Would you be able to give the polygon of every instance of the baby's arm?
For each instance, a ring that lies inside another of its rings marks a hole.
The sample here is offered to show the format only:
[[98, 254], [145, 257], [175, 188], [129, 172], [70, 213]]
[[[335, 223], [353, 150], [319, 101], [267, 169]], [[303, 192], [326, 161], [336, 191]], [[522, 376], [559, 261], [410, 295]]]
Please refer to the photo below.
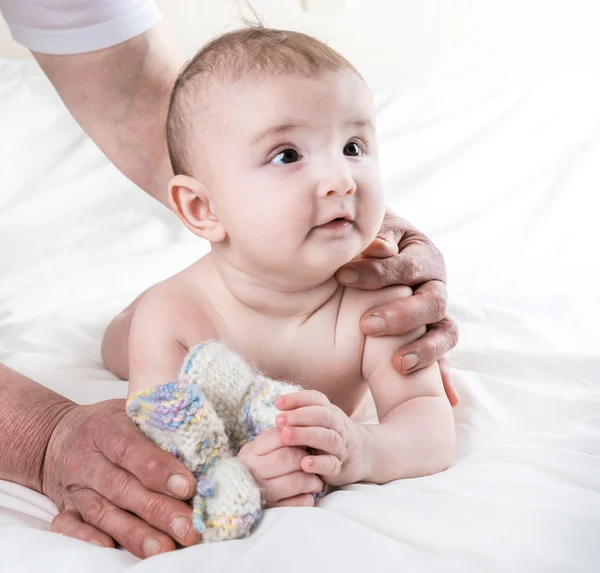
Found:
[[[182, 327], [189, 318], [185, 308], [178, 307], [176, 301], [183, 298], [150, 290], [140, 302], [133, 317], [129, 341], [130, 377], [129, 396], [148, 388], [176, 381], [190, 345], [194, 345], [217, 336], [208, 318], [196, 308], [194, 316], [194, 331], [196, 335], [187, 345], [181, 338]], [[314, 493], [319, 493], [324, 485], [317, 476], [302, 472], [300, 465], [302, 459], [307, 456], [306, 450], [287, 446], [281, 442], [279, 429], [272, 429], [264, 432], [255, 439], [244, 445], [238, 455], [262, 489], [266, 502], [272, 506], [314, 506]]]
[[364, 433], [367, 474], [365, 481], [383, 483], [396, 479], [423, 476], [444, 470], [452, 463], [455, 447], [455, 431], [452, 409], [445, 392], [437, 363], [408, 375], [401, 375], [393, 367], [391, 358], [396, 349], [409, 343], [423, 333], [411, 333], [402, 337], [367, 337], [364, 348], [362, 370], [371, 390], [378, 414], [379, 425], [363, 425]]
[[175, 381], [188, 349], [178, 337], [178, 332], [181, 332], [181, 317], [170, 300], [160, 292], [155, 292], [151, 290], [140, 302], [134, 313], [129, 334], [129, 383], [128, 396], [141, 390]]
[[[424, 327], [400, 337], [368, 337], [365, 341], [362, 359], [362, 373], [371, 388], [379, 418], [379, 425], [364, 425], [352, 420], [322, 393], [310, 390], [285, 395], [275, 400], [275, 405], [282, 413], [277, 418], [277, 425], [282, 429], [281, 436], [285, 445], [311, 448], [317, 452], [302, 459], [301, 467], [305, 472], [319, 474], [328, 484], [341, 485], [362, 481], [385, 483], [391, 480], [426, 475], [441, 471], [451, 464], [454, 453], [455, 431], [451, 406], [445, 393], [437, 364], [408, 375], [400, 375], [393, 367], [391, 358], [395, 351], [423, 335]], [[412, 295], [411, 288], [394, 286], [371, 293], [349, 290], [345, 311], [351, 315], [404, 296]]]

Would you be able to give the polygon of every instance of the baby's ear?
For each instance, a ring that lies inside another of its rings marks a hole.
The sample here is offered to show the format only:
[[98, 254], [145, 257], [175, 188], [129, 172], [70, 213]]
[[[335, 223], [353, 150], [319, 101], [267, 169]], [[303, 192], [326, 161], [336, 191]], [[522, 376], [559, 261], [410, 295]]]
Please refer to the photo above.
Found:
[[212, 243], [221, 242], [226, 238], [227, 234], [223, 226], [216, 215], [211, 209], [209, 194], [204, 184], [192, 177], [183, 175], [177, 175], [170, 181], [168, 192], [170, 206], [183, 222], [193, 233], [206, 239]]

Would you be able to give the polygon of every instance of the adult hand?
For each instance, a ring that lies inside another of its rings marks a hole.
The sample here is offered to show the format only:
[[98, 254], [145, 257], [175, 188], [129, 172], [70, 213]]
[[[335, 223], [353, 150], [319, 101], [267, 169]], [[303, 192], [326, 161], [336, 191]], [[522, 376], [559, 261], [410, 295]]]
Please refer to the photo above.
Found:
[[196, 543], [200, 536], [192, 526], [190, 506], [182, 500], [190, 498], [195, 490], [195, 481], [192, 475], [173, 455], [162, 450], [147, 439], [127, 417], [124, 400], [111, 400], [88, 406], [74, 406], [61, 419], [51, 436], [44, 459], [42, 488], [44, 493], [56, 503], [60, 513], [52, 521], [52, 531], [108, 547], [114, 547], [115, 542], [141, 558], [175, 549], [175, 541], [187, 546]]
[[[406, 221], [388, 210], [381, 228], [375, 240], [360, 256], [340, 269], [337, 274], [338, 281], [345, 285], [368, 290], [376, 290], [387, 286], [399, 284], [414, 287], [414, 296], [399, 299], [366, 312], [361, 319], [361, 328], [364, 334], [372, 336], [401, 335], [426, 325], [427, 333], [418, 340], [399, 350], [394, 354], [393, 363], [398, 372], [406, 374], [425, 367], [442, 358], [444, 354], [456, 346], [458, 339], [458, 328], [455, 322], [446, 315], [447, 294], [446, 287], [446, 270], [443, 256], [428, 238]], [[447, 361], [442, 361], [440, 365], [445, 389], [451, 403], [454, 407], [458, 402], [458, 396], [451, 379]]]
[[272, 428], [261, 433], [253, 440], [244, 445], [240, 450], [238, 456], [246, 466], [263, 491], [268, 507], [295, 506], [314, 506], [314, 500], [313, 493], [321, 493], [323, 486], [322, 479], [311, 473], [307, 473], [301, 468], [302, 460], [309, 455], [305, 449], [287, 446], [282, 440], [280, 429]]

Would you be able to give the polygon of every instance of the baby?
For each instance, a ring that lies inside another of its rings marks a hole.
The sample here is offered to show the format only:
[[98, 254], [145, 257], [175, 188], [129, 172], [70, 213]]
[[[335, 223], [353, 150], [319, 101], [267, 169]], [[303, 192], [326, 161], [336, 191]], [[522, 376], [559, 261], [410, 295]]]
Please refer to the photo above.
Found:
[[[250, 491], [255, 479], [270, 506], [281, 503], [281, 492], [293, 479], [300, 489], [287, 505], [309, 505], [323, 484], [342, 485], [362, 481], [377, 483], [441, 472], [453, 462], [455, 436], [453, 418], [437, 364], [403, 377], [390, 361], [395, 350], [424, 335], [424, 328], [401, 337], [365, 337], [358, 326], [361, 315], [371, 308], [413, 293], [401, 285], [372, 292], [344, 287], [333, 278], [336, 271], [370, 246], [383, 221], [385, 205], [378, 161], [374, 106], [368, 86], [349, 62], [318, 40], [300, 33], [252, 27], [226, 34], [206, 45], [183, 70], [174, 86], [168, 115], [167, 138], [175, 176], [168, 187], [171, 207], [191, 232], [210, 241], [211, 252], [185, 270], [146, 291], [137, 304], [129, 330], [110, 325], [103, 344], [103, 356], [109, 370], [129, 380], [130, 414], [150, 437], [182, 457], [201, 455], [189, 435], [167, 434], [184, 422], [200, 420], [211, 441], [192, 469], [206, 473], [235, 433], [225, 422], [236, 426], [239, 452], [227, 471]], [[250, 430], [222, 404], [238, 383], [246, 385], [240, 393], [247, 421], [254, 400], [275, 411], [277, 428], [261, 432]], [[380, 424], [360, 424], [353, 419], [368, 390], [373, 396]], [[200, 386], [213, 374], [216, 381], [209, 387]], [[143, 425], [144, 414], [153, 418], [153, 424]], [[247, 492], [250, 508], [258, 502]], [[292, 381], [302, 388], [275, 381]], [[178, 415], [169, 414], [174, 403]]]

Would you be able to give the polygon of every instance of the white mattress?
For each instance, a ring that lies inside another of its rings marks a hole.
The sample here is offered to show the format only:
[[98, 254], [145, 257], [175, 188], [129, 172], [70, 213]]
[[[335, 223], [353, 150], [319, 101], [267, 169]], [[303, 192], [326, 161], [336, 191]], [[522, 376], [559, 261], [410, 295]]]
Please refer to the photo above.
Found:
[[[56, 508], [48, 499], [14, 484], [0, 481], [0, 570], [5, 571], [164, 571], [329, 571], [592, 572], [600, 570], [600, 275], [597, 252], [598, 211], [594, 206], [600, 186], [600, 75], [581, 73], [526, 77], [474, 73], [454, 76], [389, 74], [369, 79], [378, 97], [383, 166], [390, 205], [430, 235], [444, 252], [449, 269], [450, 311], [460, 324], [461, 341], [452, 358], [462, 402], [455, 412], [459, 455], [452, 469], [431, 477], [400, 481], [385, 486], [355, 485], [326, 497], [316, 509], [269, 509], [255, 534], [245, 540], [190, 548], [142, 562], [123, 551], [103, 549], [48, 532]], [[34, 64], [3, 61], [0, 70], [0, 360], [82, 404], [125, 395], [126, 385], [103, 370], [99, 352], [100, 337], [109, 319], [143, 289], [183, 267], [206, 251], [207, 246], [182, 229], [174, 217], [121, 176], [77, 127]]]

